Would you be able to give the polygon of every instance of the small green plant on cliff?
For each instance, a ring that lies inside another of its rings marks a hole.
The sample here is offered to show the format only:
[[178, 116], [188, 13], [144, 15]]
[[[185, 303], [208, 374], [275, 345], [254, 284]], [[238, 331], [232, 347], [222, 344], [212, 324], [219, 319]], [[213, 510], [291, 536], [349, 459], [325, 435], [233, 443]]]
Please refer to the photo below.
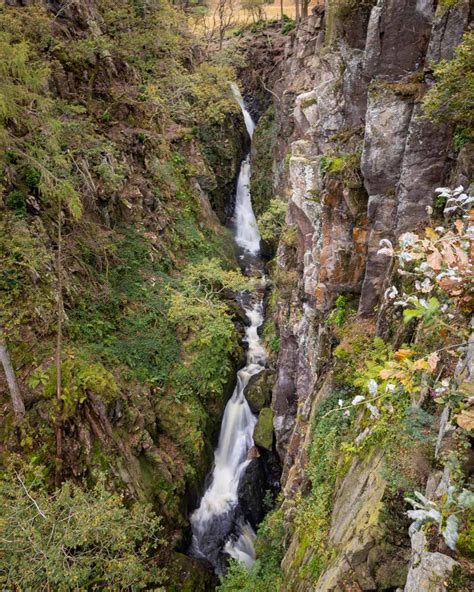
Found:
[[343, 295], [339, 295], [335, 302], [335, 308], [330, 314], [328, 318], [328, 325], [335, 325], [341, 327], [344, 323], [347, 317], [348, 311], [348, 301], [347, 297]]
[[268, 243], [274, 248], [278, 245], [279, 240], [285, 224], [286, 211], [288, 207], [288, 203], [277, 197], [271, 200], [268, 207], [262, 215], [258, 219], [258, 225], [262, 239]]
[[437, 9], [437, 16], [442, 16], [445, 12], [451, 8], [455, 7], [456, 5], [460, 4], [461, 0], [440, 0]]
[[71, 589], [143, 589], [150, 587], [159, 591], [166, 575], [156, 565], [153, 557], [164, 545], [160, 521], [148, 506], [135, 504], [127, 509], [121, 496], [107, 491], [104, 479], [100, 477], [93, 490], [89, 491], [67, 482], [51, 496], [45, 491], [40, 468], [24, 471], [15, 466], [10, 473], [4, 474], [0, 482], [3, 534], [0, 543], [4, 566], [0, 576], [0, 582], [5, 589], [21, 588], [27, 590], [53, 589], [64, 592]]
[[474, 93], [474, 69], [472, 56], [474, 52], [474, 32], [469, 31], [464, 34], [463, 40], [456, 49], [454, 58], [450, 60], [443, 60], [435, 66], [434, 71], [436, 82], [426, 95], [423, 102], [425, 111], [428, 117], [439, 123], [448, 123], [456, 126], [458, 134], [462, 134], [472, 141], [473, 137], [474, 119], [473, 99]]
[[345, 187], [356, 188], [361, 187], [360, 162], [360, 152], [337, 156], [327, 155], [322, 156], [320, 160], [320, 169], [322, 174], [330, 178], [339, 179], [343, 180]]

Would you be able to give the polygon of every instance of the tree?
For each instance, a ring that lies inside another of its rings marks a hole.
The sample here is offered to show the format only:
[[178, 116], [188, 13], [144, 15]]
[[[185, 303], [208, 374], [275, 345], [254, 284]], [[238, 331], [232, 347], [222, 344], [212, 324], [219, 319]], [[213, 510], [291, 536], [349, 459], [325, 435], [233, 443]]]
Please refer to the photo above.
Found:
[[[0, 78], [0, 147], [5, 150], [0, 162], [6, 168], [14, 164], [21, 170], [27, 190], [40, 198], [49, 206], [57, 206], [57, 255], [56, 259], [57, 345], [56, 349], [58, 413], [55, 422], [57, 450], [56, 485], [60, 483], [62, 447], [62, 432], [60, 423], [61, 395], [61, 359], [63, 311], [61, 257], [63, 208], [67, 210], [72, 220], [77, 221], [83, 212], [80, 197], [73, 184], [72, 163], [68, 153], [63, 156], [61, 149], [61, 122], [45, 89], [50, 71], [43, 58], [35, 53], [26, 40], [16, 44], [11, 34], [0, 32]], [[35, 241], [24, 221], [15, 219], [26, 215], [26, 195], [19, 190], [14, 190], [7, 197], [10, 207], [16, 204], [14, 216], [4, 215], [13, 223], [9, 248], [4, 249], [6, 254], [2, 280], [0, 284], [2, 300], [7, 305], [0, 319], [2, 328], [0, 352], [12, 399], [17, 421], [24, 413], [24, 407], [6, 345], [6, 335], [18, 333], [19, 325], [32, 322], [41, 291], [36, 287], [43, 277], [41, 273], [48, 263], [43, 241]], [[35, 133], [44, 137], [40, 144], [32, 140]], [[20, 261], [27, 271], [22, 273], [15, 270]], [[25, 296], [29, 297], [18, 306], [18, 296]], [[1, 240], [0, 247], [5, 246]]]
[[213, 17], [213, 22], [217, 23], [218, 38], [219, 44], [219, 49], [222, 49], [224, 37], [227, 32], [236, 26], [235, 11], [235, 0], [218, 0]]
[[309, 5], [311, 0], [301, 0], [301, 14], [302, 18], [306, 18], [308, 15], [308, 11]]
[[107, 491], [103, 477], [89, 492], [67, 481], [52, 495], [48, 495], [43, 485], [42, 472], [39, 468], [27, 471], [15, 467], [0, 479], [0, 499], [3, 533], [0, 541], [3, 569], [0, 573], [0, 588], [5, 589], [69, 591], [74, 590], [137, 590], [144, 589], [163, 590], [160, 586], [164, 579], [164, 572], [157, 567], [154, 557], [164, 545], [160, 520], [147, 505], [136, 503], [128, 508], [119, 494]]

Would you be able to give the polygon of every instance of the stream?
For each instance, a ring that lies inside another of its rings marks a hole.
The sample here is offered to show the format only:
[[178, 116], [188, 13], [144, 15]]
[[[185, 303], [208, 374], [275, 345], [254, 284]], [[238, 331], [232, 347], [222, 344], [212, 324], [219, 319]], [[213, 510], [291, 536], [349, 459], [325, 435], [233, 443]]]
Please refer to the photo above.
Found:
[[[191, 553], [196, 557], [204, 559], [211, 563], [218, 576], [225, 570], [227, 555], [251, 567], [255, 559], [254, 546], [255, 532], [239, 507], [238, 490], [240, 481], [250, 461], [249, 452], [253, 445], [253, 431], [258, 419], [252, 412], [243, 393], [251, 378], [263, 370], [266, 363], [266, 353], [257, 331], [263, 322], [263, 299], [265, 280], [260, 254], [260, 237], [251, 201], [250, 188], [251, 162], [249, 153], [242, 162], [237, 184], [234, 216], [235, 238], [246, 275], [261, 277], [261, 286], [251, 296], [240, 294], [239, 299], [248, 320], [244, 340], [247, 345], [246, 364], [237, 374], [237, 382], [234, 391], [225, 408], [217, 446], [215, 450], [213, 470], [207, 480], [209, 484], [198, 507], [191, 516], [192, 538]], [[232, 84], [232, 91], [241, 108], [248, 134], [252, 138], [255, 125], [237, 86]]]

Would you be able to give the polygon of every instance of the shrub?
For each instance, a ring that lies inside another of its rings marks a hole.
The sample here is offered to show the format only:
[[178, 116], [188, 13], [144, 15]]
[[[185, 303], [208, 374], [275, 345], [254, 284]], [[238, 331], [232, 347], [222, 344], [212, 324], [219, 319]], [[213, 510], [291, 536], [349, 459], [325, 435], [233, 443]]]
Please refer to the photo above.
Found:
[[159, 585], [164, 581], [164, 574], [151, 559], [151, 555], [163, 546], [161, 522], [148, 506], [137, 503], [127, 509], [120, 495], [106, 491], [104, 480], [100, 478], [92, 490], [88, 491], [67, 482], [52, 495], [48, 495], [42, 486], [37, 470], [33, 477], [16, 470], [10, 474], [4, 475], [0, 483], [0, 496], [3, 532], [0, 542], [4, 568], [0, 575], [1, 588], [32, 590], [48, 589], [63, 592], [73, 589], [141, 590], [152, 586], [154, 590], [163, 590]]
[[460, 45], [456, 48], [454, 57], [451, 61], [443, 60], [435, 66], [434, 71], [436, 82], [425, 96], [423, 103], [427, 116], [437, 122], [445, 122], [453, 124], [467, 130], [471, 130], [474, 126], [474, 69], [472, 57], [474, 52], [474, 31], [466, 32]]
[[[99, 396], [106, 402], [112, 401], [119, 394], [119, 389], [114, 376], [99, 363], [89, 363], [79, 359], [72, 358], [63, 362], [61, 366], [62, 376], [62, 389], [61, 387], [63, 405], [62, 410], [63, 418], [72, 417], [76, 412], [78, 407], [86, 401], [91, 394]], [[56, 365], [50, 368], [48, 380], [45, 385], [44, 392], [45, 396], [49, 398], [54, 398], [56, 393]]]
[[14, 190], [7, 195], [6, 201], [6, 205], [11, 209], [21, 216], [25, 216], [27, 212], [26, 207], [26, 201], [24, 193], [18, 190]]
[[288, 203], [279, 198], [275, 198], [270, 201], [268, 209], [258, 218], [258, 225], [262, 239], [268, 243], [274, 248], [277, 246], [282, 232], [285, 225], [285, 220]]

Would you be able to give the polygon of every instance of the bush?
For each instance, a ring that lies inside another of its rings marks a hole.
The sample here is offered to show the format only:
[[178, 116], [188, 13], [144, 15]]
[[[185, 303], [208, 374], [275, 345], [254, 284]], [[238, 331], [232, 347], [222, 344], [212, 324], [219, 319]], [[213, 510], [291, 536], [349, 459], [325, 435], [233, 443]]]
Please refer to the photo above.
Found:
[[46, 589], [64, 592], [71, 590], [140, 590], [152, 586], [154, 590], [163, 590], [158, 586], [163, 582], [164, 574], [150, 558], [163, 546], [160, 521], [147, 505], [135, 504], [127, 509], [120, 495], [106, 491], [104, 480], [100, 479], [92, 490], [86, 491], [68, 482], [52, 495], [48, 495], [42, 486], [38, 470], [33, 476], [15, 470], [0, 481], [0, 499], [3, 516], [3, 532], [0, 543], [4, 569], [0, 575], [0, 585], [5, 589], [41, 590]]
[[16, 213], [21, 216], [26, 216], [27, 211], [26, 208], [26, 199], [24, 193], [18, 190], [13, 190], [15, 191], [10, 192], [6, 199], [6, 205], [12, 210]]
[[[95, 395], [101, 397], [106, 403], [111, 401], [119, 394], [119, 389], [114, 376], [99, 363], [92, 364], [79, 359], [72, 358], [65, 361], [61, 364], [62, 380], [61, 390], [63, 403], [62, 410], [63, 418], [68, 418], [73, 416], [76, 412], [78, 407], [86, 401], [90, 395]], [[44, 389], [45, 396], [51, 399], [55, 397], [56, 391], [56, 366], [52, 366]]]
[[258, 218], [258, 225], [262, 239], [268, 243], [275, 250], [285, 225], [285, 220], [288, 203], [279, 198], [275, 198], [270, 201], [268, 209]]
[[443, 60], [433, 69], [436, 82], [426, 95], [423, 102], [425, 111], [428, 117], [439, 123], [451, 123], [465, 130], [471, 130], [470, 138], [474, 125], [474, 69], [472, 56], [474, 52], [474, 32], [469, 31], [465, 33], [461, 44], [456, 48], [454, 57], [451, 61]]

